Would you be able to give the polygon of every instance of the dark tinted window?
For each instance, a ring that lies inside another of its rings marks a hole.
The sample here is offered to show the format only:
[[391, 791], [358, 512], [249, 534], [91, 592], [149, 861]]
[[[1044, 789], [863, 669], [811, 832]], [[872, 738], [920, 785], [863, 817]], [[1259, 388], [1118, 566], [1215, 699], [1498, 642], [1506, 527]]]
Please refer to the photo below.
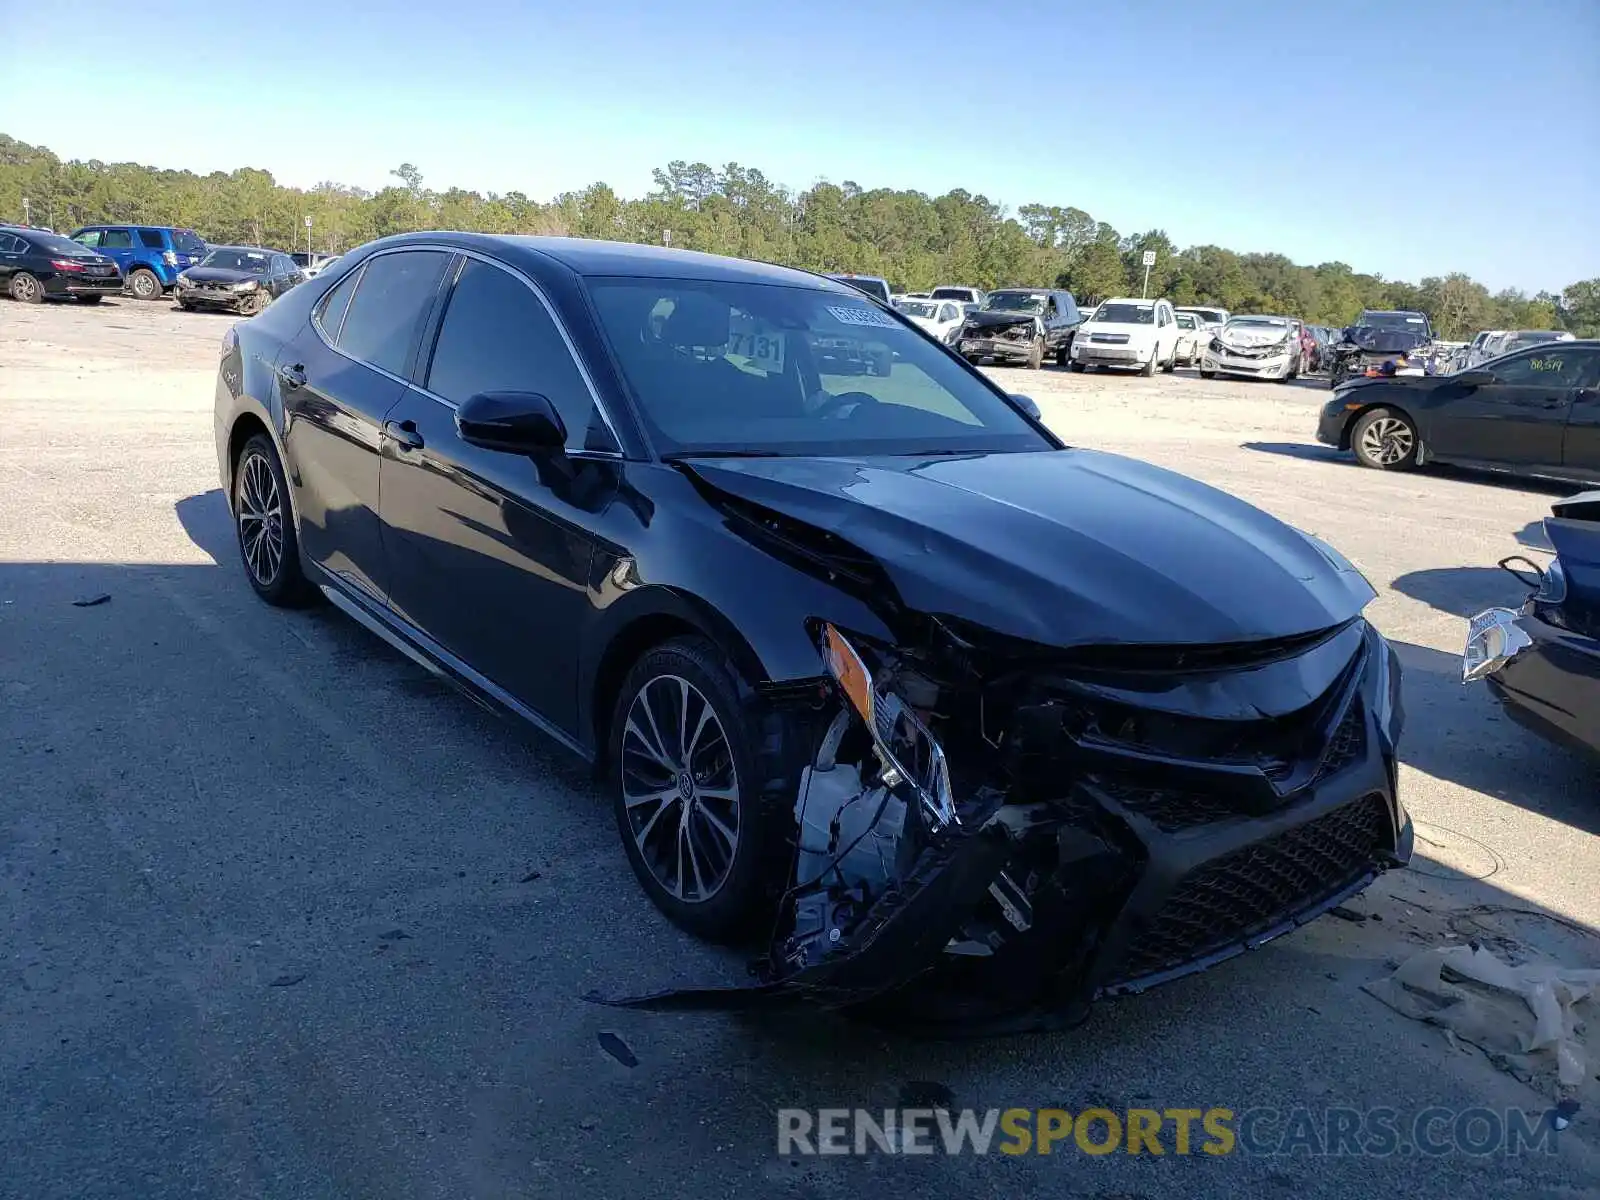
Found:
[[348, 307], [338, 345], [345, 353], [398, 375], [405, 374], [412, 346], [435, 298], [437, 286], [449, 256], [443, 252], [422, 250], [381, 255], [370, 260], [363, 272], [355, 295]]
[[90, 230], [78, 234], [73, 240], [87, 247], [97, 247], [101, 245], [102, 233], [97, 230]]
[[1586, 377], [1593, 351], [1587, 348], [1569, 349], [1558, 343], [1553, 343], [1547, 347], [1526, 355], [1499, 363], [1492, 368], [1497, 381], [1503, 385], [1566, 388], [1581, 386]]
[[176, 251], [181, 254], [196, 256], [204, 255], [206, 251], [206, 243], [192, 231], [188, 230], [173, 230], [171, 234], [171, 240]]
[[[537, 295], [524, 283], [507, 272], [470, 258], [456, 283], [438, 335], [427, 380], [429, 391], [458, 404], [481, 392], [516, 391], [544, 394], [554, 404], [568, 431], [568, 445], [613, 449], [608, 436], [600, 432], [592, 397], [561, 334]], [[598, 431], [590, 435], [591, 423]]]
[[142, 245], [148, 248], [165, 249], [165, 240], [160, 230], [152, 229], [140, 229], [137, 234]]
[[360, 273], [358, 270], [340, 282], [324, 299], [317, 314], [317, 320], [327, 338], [337, 345], [343, 320]]
[[8, 234], [0, 233], [0, 253], [23, 253], [27, 248], [21, 239]]
[[109, 229], [102, 232], [100, 246], [104, 248], [132, 248], [133, 244], [132, 231], [125, 229]]

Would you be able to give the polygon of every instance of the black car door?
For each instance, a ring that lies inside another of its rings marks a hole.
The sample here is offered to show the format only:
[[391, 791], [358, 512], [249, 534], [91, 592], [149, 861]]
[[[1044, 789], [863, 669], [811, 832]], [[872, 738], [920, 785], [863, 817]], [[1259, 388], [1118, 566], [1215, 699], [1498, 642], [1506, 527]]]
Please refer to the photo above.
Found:
[[[593, 520], [614, 493], [620, 457], [589, 383], [547, 303], [528, 280], [486, 260], [463, 256], [442, 308], [431, 350], [387, 423], [381, 482], [383, 524], [389, 550], [389, 603], [395, 611], [477, 672], [561, 730], [575, 734], [579, 632], [588, 607], [587, 576], [594, 545]], [[455, 424], [456, 407], [480, 392], [511, 392], [543, 394], [554, 405], [568, 431], [567, 453], [535, 456], [483, 449], [461, 440]]]
[[11, 277], [23, 268], [23, 253], [29, 246], [20, 238], [0, 231], [0, 288], [8, 287]]
[[287, 473], [294, 495], [302, 550], [308, 559], [378, 601], [385, 595], [384, 547], [378, 517], [380, 435], [383, 422], [400, 397], [451, 254], [441, 250], [410, 249], [373, 255], [336, 285], [319, 303], [310, 322], [279, 352], [277, 372], [283, 407]]
[[1585, 346], [1564, 351], [1578, 361], [1577, 387], [1574, 392], [1564, 441], [1562, 462], [1564, 473], [1600, 481], [1600, 349]]
[[1562, 463], [1562, 447], [1580, 365], [1576, 356], [1545, 348], [1494, 361], [1480, 370], [1489, 377], [1483, 382], [1474, 382], [1471, 376], [1447, 377], [1433, 388], [1421, 413], [1423, 439], [1430, 456], [1527, 468], [1557, 468]]

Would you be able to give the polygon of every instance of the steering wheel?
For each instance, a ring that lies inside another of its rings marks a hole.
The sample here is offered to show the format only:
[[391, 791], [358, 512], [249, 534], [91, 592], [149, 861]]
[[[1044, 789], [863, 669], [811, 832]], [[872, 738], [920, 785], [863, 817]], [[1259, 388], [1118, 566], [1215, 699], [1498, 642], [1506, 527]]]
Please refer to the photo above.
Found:
[[879, 403], [877, 397], [863, 391], [850, 391], [830, 396], [812, 415], [817, 419], [828, 419], [847, 406], [853, 404], [862, 404], [875, 405]]

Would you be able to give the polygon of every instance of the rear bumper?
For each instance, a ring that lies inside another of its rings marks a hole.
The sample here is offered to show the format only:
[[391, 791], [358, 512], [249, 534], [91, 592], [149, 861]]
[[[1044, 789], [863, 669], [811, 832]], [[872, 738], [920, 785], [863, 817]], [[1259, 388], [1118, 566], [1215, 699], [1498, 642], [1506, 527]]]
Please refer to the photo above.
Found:
[[120, 295], [124, 285], [121, 276], [101, 278], [87, 278], [74, 275], [57, 274], [41, 282], [46, 295], [55, 296], [106, 295]]

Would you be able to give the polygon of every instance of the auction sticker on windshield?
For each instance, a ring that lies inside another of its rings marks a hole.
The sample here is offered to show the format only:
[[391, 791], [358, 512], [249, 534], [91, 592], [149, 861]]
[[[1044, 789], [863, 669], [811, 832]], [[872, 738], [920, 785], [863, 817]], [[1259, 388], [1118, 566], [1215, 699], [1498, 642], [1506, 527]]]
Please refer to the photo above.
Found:
[[866, 307], [850, 306], [828, 306], [827, 311], [843, 324], [858, 326], [881, 328], [898, 328], [898, 323], [889, 315]]
[[784, 371], [785, 345], [783, 334], [763, 328], [752, 318], [735, 313], [730, 316], [728, 355], [746, 359], [750, 365], [770, 374], [780, 374]]

